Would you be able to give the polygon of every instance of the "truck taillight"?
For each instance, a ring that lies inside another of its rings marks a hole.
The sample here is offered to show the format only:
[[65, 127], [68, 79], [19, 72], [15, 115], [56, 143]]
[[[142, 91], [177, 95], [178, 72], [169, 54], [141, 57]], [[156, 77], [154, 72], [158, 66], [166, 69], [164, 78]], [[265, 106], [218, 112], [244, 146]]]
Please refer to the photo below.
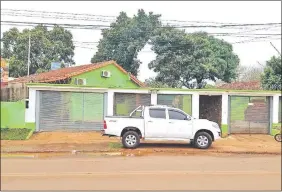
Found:
[[107, 129], [107, 125], [105, 119], [104, 122], [104, 129]]

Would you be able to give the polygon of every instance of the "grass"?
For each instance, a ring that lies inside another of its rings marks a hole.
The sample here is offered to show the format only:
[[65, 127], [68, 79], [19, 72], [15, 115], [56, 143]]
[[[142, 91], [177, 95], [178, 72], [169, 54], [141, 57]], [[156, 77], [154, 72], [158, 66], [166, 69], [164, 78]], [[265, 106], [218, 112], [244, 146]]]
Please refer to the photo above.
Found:
[[113, 142], [109, 143], [109, 146], [107, 146], [111, 149], [118, 149], [122, 148], [122, 144], [120, 143], [111, 143]]
[[27, 128], [17, 128], [19, 129], [12, 128], [14, 129], [6, 128], [1, 128], [1, 140], [26, 140], [27, 137], [32, 130]]

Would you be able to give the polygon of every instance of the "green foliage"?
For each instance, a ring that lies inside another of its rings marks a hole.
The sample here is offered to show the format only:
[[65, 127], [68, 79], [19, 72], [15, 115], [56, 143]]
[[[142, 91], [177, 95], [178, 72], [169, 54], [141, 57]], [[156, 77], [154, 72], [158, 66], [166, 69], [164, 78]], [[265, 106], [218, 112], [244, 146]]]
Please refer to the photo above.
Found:
[[282, 71], [281, 56], [277, 57], [273, 56], [269, 61], [267, 61], [265, 69], [261, 79], [262, 87], [266, 90], [281, 90], [282, 78]]
[[23, 128], [1, 128], [1, 140], [25, 140], [26, 138], [32, 130], [31, 129]]
[[68, 31], [61, 27], [56, 26], [51, 30], [48, 31], [47, 27], [41, 26], [43, 25], [39, 25], [30, 30], [25, 28], [21, 33], [17, 28], [13, 28], [8, 31], [3, 33], [2, 43], [3, 41], [2, 57], [8, 60], [9, 64], [9, 70], [10, 76], [14, 77], [18, 77], [27, 75], [27, 70], [29, 33], [31, 38], [30, 61], [30, 74], [33, 74], [41, 72], [49, 71], [51, 67], [51, 62], [60, 62], [71, 65], [74, 64], [73, 58], [74, 54], [74, 46], [72, 40], [72, 34]]
[[102, 30], [102, 34], [103, 38], [99, 42], [98, 46], [98, 50], [91, 60], [92, 63], [99, 62], [107, 60], [114, 60], [126, 70], [134, 75], [138, 75], [138, 70], [141, 63], [137, 58], [139, 52], [146, 44], [156, 28], [160, 26], [161, 24], [159, 20], [160, 15], [154, 15], [151, 11], [148, 15], [142, 9], [138, 11], [137, 15], [134, 15], [133, 18], [128, 17], [126, 13], [122, 12], [120, 14], [117, 18], [116, 22], [112, 23], [110, 29], [106, 29]]
[[165, 84], [160, 81], [158, 81], [153, 78], [150, 78], [145, 80], [145, 84], [149, 87], [154, 88], [170, 88], [169, 86]]
[[203, 32], [198, 32], [190, 34], [185, 33], [185, 31], [176, 29], [172, 27], [159, 28], [151, 39], [152, 48], [157, 55], [156, 59], [149, 64], [149, 68], [158, 73], [156, 80], [164, 83], [172, 87], [180, 87], [184, 86], [188, 88], [204, 88], [206, 83], [205, 80], [211, 80], [215, 81], [218, 79], [222, 80], [226, 82], [231, 82], [232, 79], [236, 78], [236, 70], [239, 63], [239, 57], [233, 53], [232, 45], [222, 40], [213, 37]]

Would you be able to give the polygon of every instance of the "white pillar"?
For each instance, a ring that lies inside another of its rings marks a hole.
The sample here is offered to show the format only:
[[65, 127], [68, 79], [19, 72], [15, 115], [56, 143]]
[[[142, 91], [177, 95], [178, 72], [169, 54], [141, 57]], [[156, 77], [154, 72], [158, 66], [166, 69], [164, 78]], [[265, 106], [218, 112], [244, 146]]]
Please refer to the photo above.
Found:
[[200, 100], [199, 95], [199, 93], [196, 93], [196, 92], [192, 94], [192, 117], [193, 117], [198, 119], [199, 117], [199, 98]]
[[227, 93], [223, 93], [222, 96], [222, 121], [221, 123], [225, 125], [229, 124], [228, 123], [228, 103], [229, 105], [228, 99], [228, 95]]
[[274, 95], [273, 98], [273, 111], [272, 109], [273, 115], [273, 122], [271, 123], [279, 123], [279, 113], [278, 115], [279, 111], [279, 96], [281, 95]]
[[25, 122], [28, 123], [35, 123], [36, 107], [36, 90], [31, 88], [29, 88], [29, 100], [28, 98], [29, 103], [28, 107], [25, 111]]
[[151, 93], [151, 104], [153, 105], [157, 105], [157, 93]]
[[114, 92], [110, 90], [109, 90], [107, 94], [107, 114], [108, 116], [112, 116], [114, 113], [113, 108], [114, 110]]

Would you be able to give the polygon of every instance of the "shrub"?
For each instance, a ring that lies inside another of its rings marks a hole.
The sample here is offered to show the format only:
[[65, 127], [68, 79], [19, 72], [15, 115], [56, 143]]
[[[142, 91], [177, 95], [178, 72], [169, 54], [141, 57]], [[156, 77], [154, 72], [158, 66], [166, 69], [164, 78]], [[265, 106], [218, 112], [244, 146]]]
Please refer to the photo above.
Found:
[[25, 140], [28, 135], [32, 130], [31, 129], [23, 128], [1, 128], [1, 140]]

